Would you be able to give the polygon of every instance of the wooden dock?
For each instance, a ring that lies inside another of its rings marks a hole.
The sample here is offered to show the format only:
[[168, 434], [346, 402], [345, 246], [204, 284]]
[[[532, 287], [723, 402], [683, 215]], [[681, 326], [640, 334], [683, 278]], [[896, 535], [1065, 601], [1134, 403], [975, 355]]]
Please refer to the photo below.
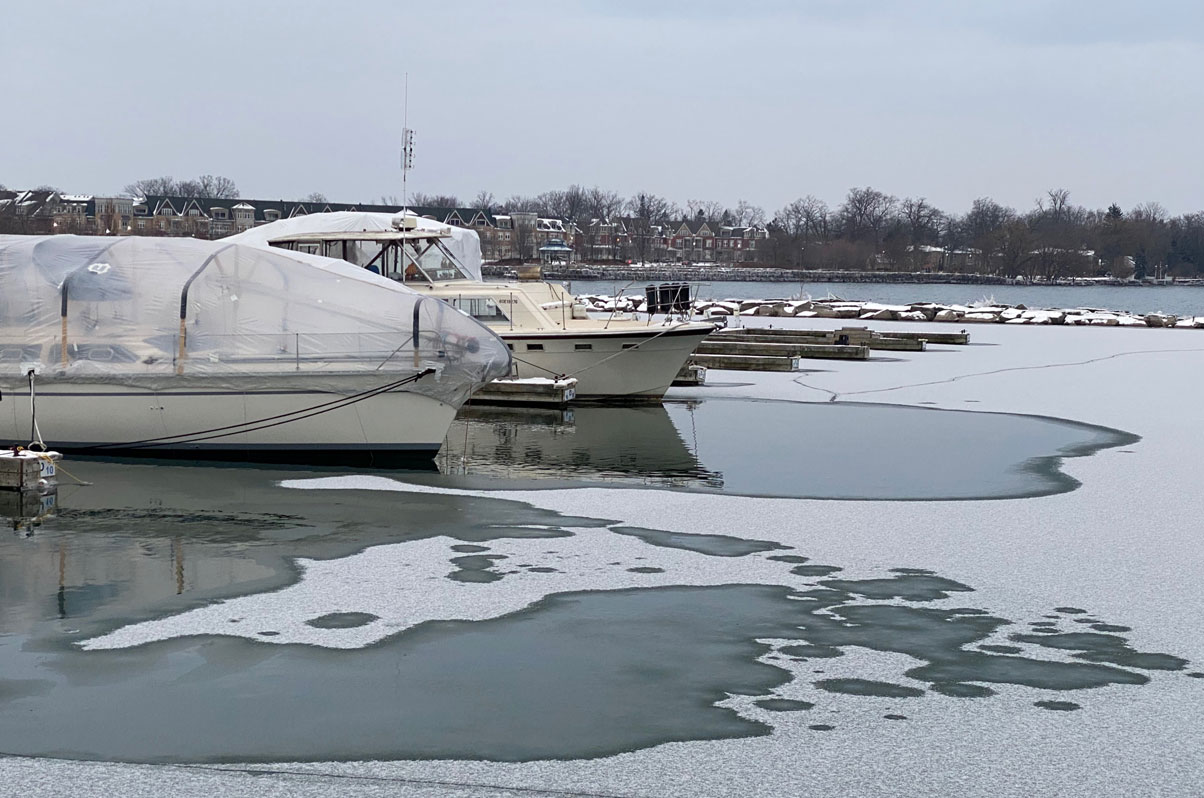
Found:
[[697, 352], [690, 357], [691, 362], [708, 368], [749, 371], [798, 371], [800, 360], [798, 356], [760, 356], [733, 354], [706, 354]]
[[705, 366], [687, 360], [681, 368], [671, 384], [674, 387], [697, 387], [705, 384], [707, 370]]
[[21, 492], [26, 491], [37, 491], [56, 481], [57, 473], [56, 463], [62, 456], [56, 452], [36, 452], [26, 449], [5, 449], [0, 452], [0, 490]]
[[717, 334], [742, 340], [781, 339], [804, 341], [810, 340], [832, 344], [841, 343], [866, 345], [872, 349], [902, 351], [924, 351], [927, 343], [952, 344], [967, 344], [970, 336], [963, 332], [901, 332], [893, 330], [885, 333], [862, 327], [846, 327], [835, 330], [805, 330], [762, 328], [730, 328]]
[[527, 379], [503, 379], [495, 380], [485, 385], [472, 396], [472, 402], [486, 404], [523, 405], [550, 407], [563, 407], [576, 398], [576, 378], [555, 379], [529, 378]]
[[[783, 343], [787, 342], [812, 345], [840, 345], [841, 337], [834, 333], [821, 333], [805, 335], [781, 334], [763, 334], [760, 330], [749, 329], [743, 330], [725, 331], [716, 335], [719, 340], [731, 340], [745, 342], [774, 343]], [[924, 351], [926, 347], [925, 339], [915, 339], [878, 336], [855, 335], [849, 337], [845, 345], [865, 346], [872, 350]]]
[[717, 335], [703, 340], [695, 350], [696, 354], [711, 355], [733, 355], [855, 360], [864, 360], [869, 358], [869, 347], [862, 345], [847, 345], [792, 341], [783, 339], [770, 342], [760, 341], [746, 341], [734, 336]]

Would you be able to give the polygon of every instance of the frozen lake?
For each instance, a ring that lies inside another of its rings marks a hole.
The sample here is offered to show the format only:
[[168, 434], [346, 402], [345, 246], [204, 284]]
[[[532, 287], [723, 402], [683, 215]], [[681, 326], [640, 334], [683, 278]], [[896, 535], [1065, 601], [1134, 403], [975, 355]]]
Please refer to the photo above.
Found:
[[0, 773], [18, 794], [52, 784], [62, 792], [377, 794], [797, 795], [801, 791], [865, 795], [965, 794], [1194, 795], [1200, 782], [1204, 641], [1198, 610], [1204, 594], [1194, 467], [1204, 434], [1192, 420], [1204, 350], [1190, 334], [991, 326], [972, 330], [974, 343], [865, 363], [828, 362], [806, 374], [711, 373], [711, 387], [675, 390], [663, 408], [578, 407], [568, 411], [471, 410], [454, 426], [435, 472], [378, 472], [67, 461], [70, 471], [93, 485], [62, 488], [56, 517], [32, 528], [18, 522], [0, 541], [0, 752]]

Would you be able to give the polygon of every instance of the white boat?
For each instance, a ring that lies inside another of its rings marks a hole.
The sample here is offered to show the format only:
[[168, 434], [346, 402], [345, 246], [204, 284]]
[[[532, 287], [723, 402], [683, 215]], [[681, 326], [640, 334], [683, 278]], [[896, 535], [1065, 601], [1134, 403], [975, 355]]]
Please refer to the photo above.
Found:
[[59, 451], [295, 461], [429, 459], [436, 453], [457, 410], [474, 390], [509, 371], [509, 352], [497, 336], [483, 326], [392, 281], [332, 259], [230, 243], [170, 238], [0, 235], [0, 443], [28, 444], [42, 436]]
[[293, 251], [338, 257], [446, 302], [494, 330], [512, 350], [512, 378], [575, 377], [577, 398], [609, 400], [659, 400], [700, 341], [716, 329], [714, 324], [678, 319], [653, 320], [617, 316], [594, 318], [560, 285], [540, 281], [482, 282], [479, 270], [466, 265], [461, 253], [477, 240], [475, 233], [407, 215], [343, 213], [310, 215], [270, 224], [233, 238]]

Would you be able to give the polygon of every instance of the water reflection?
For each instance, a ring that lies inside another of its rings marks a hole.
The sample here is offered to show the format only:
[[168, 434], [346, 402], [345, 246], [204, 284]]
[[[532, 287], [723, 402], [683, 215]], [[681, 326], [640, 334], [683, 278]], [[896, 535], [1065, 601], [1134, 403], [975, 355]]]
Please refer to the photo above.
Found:
[[57, 491], [52, 489], [45, 491], [22, 491], [0, 490], [0, 518], [8, 529], [17, 536], [30, 536], [45, 522], [54, 518], [57, 506]]
[[[502, 502], [486, 512], [483, 500], [441, 495], [406, 504], [406, 513], [398, 514], [395, 501], [358, 502], [353, 494], [336, 496], [283, 491], [276, 484], [284, 479], [326, 476], [329, 471], [73, 460], [71, 472], [90, 485], [61, 484], [53, 514], [40, 513], [40, 504], [0, 504], [9, 534], [0, 536], [0, 634], [19, 632], [49, 621], [68, 621], [54, 627], [55, 634], [85, 632], [118, 618], [125, 620], [183, 609], [227, 596], [277, 588], [297, 579], [296, 557], [337, 558], [373, 545], [445, 535], [474, 543], [504, 537], [556, 537], [570, 534], [559, 525], [567, 522], [576, 527], [605, 526], [605, 519], [573, 519]], [[18, 495], [0, 491], [0, 500]]]
[[437, 460], [441, 473], [495, 478], [571, 480], [669, 487], [723, 488], [723, 475], [702, 466], [663, 406], [618, 407], [585, 405], [564, 410], [525, 408], [470, 407], [463, 409], [451, 427]]
[[[601, 756], [671, 741], [747, 737], [772, 731], [764, 712], [824, 710], [835, 693], [872, 699], [984, 698], [1016, 687], [1075, 693], [1076, 702], [1111, 700], [1112, 692], [1090, 696], [1091, 687], [1135, 687], [1188, 668], [1178, 655], [1139, 650], [1116, 621], [1048, 598], [1051, 609], [1042, 620], [1008, 617], [976, 605], [974, 587], [920, 568], [891, 568], [872, 578], [843, 577], [841, 564], [811, 563], [806, 552], [770, 539], [666, 531], [561, 514], [514, 501], [434, 493], [392, 493], [380, 490], [291, 490], [277, 482], [319, 473], [77, 462], [74, 470], [95, 485], [66, 491], [57, 517], [29, 536], [0, 538], [0, 751], [146, 761], [341, 759], [443, 757], [520, 760]], [[810, 674], [854, 651], [908, 656], [906, 668], [883, 682], [881, 670], [820, 678]], [[109, 650], [85, 650], [82, 645], [129, 627], [159, 623], [175, 628], [165, 640]], [[338, 636], [381, 628], [373, 643], [349, 650], [298, 644], [289, 636], [293, 619], [314, 635]], [[1041, 709], [1073, 709], [1068, 702], [1036, 702]], [[470, 602], [462, 615], [444, 597]], [[255, 604], [273, 602], [277, 610], [257, 613]], [[211, 627], [188, 620], [202, 616], [217, 619]]]
[[444, 475], [531, 482], [526, 487], [605, 483], [751, 495], [827, 499], [888, 500], [996, 499], [1041, 496], [1073, 490], [1080, 484], [1060, 471], [1061, 460], [1133, 443], [1140, 438], [1118, 430], [1046, 417], [870, 404], [729, 400], [710, 400], [651, 407], [582, 406], [568, 411], [476, 408], [462, 412], [445, 441], [437, 464]]

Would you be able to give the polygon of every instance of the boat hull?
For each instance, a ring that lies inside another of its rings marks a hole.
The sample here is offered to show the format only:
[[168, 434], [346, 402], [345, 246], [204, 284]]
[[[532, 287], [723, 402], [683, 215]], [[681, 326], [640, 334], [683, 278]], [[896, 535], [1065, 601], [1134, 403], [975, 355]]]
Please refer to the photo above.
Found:
[[[111, 456], [185, 457], [192, 459], [227, 459], [275, 462], [378, 462], [430, 460], [439, 449], [458, 407], [414, 391], [401, 389], [354, 398], [381, 386], [387, 379], [358, 376], [346, 379], [269, 379], [250, 390], [198, 379], [168, 388], [97, 382], [46, 382], [36, 385], [37, 423], [48, 446], [60, 451]], [[28, 443], [31, 435], [28, 385], [0, 385], [0, 443]]]
[[713, 331], [712, 325], [691, 325], [676, 328], [652, 326], [612, 330], [527, 332], [496, 330], [512, 351], [514, 378], [547, 377], [561, 375], [575, 377], [578, 381], [576, 393], [578, 399], [602, 400], [655, 401], [662, 397], [683, 365], [702, 339]]

